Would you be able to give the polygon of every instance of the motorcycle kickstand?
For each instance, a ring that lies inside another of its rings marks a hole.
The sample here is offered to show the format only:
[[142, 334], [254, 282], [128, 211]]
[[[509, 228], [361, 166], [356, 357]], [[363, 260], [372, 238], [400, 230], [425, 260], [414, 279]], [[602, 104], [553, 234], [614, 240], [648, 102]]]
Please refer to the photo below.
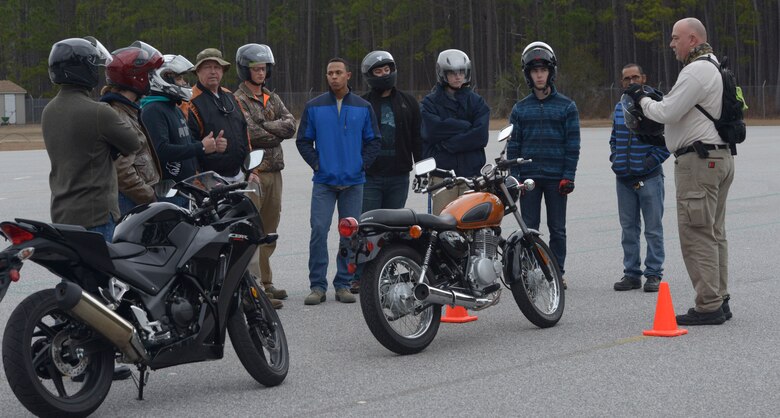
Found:
[[[138, 365], [139, 375], [139, 379], [136, 383], [138, 390], [138, 396], [137, 400], [143, 401], [143, 393], [146, 382], [148, 376], [147, 365]], [[135, 377], [133, 375], [134, 379], [135, 382]]]

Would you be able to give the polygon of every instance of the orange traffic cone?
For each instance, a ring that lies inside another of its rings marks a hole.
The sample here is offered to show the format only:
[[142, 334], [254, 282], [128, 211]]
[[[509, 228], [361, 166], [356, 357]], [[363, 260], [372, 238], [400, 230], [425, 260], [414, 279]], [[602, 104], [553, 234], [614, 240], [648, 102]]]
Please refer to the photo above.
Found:
[[463, 307], [458, 306], [446, 305], [445, 308], [445, 314], [441, 318], [441, 322], [450, 323], [462, 323], [476, 321], [479, 317], [468, 315], [467, 310]]
[[677, 325], [676, 318], [673, 306], [669, 287], [667, 282], [661, 282], [660, 285], [656, 307], [656, 311], [652, 330], [644, 330], [642, 335], [649, 336], [674, 337], [689, 333], [687, 329], [679, 329]]

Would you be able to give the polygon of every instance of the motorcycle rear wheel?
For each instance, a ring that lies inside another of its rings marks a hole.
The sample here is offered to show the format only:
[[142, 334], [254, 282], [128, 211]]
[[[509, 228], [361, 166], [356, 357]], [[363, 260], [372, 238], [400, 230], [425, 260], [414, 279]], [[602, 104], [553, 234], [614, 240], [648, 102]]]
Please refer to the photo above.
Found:
[[[72, 333], [79, 332], [81, 337], [88, 336], [92, 331], [80, 322], [58, 309], [54, 289], [47, 289], [35, 293], [27, 297], [15, 308], [6, 325], [2, 349], [4, 370], [10, 385], [17, 398], [29, 411], [38, 416], [77, 417], [90, 415], [102, 404], [112, 384], [114, 360], [114, 351], [110, 349], [85, 354], [81, 357], [74, 357], [70, 347]], [[77, 382], [71, 378], [83, 374], [84, 380]]]
[[421, 272], [421, 256], [413, 249], [405, 245], [395, 244], [384, 248], [378, 256], [367, 264], [360, 278], [361, 284], [360, 296], [361, 308], [368, 327], [377, 340], [386, 348], [400, 355], [414, 354], [423, 350], [432, 342], [439, 328], [441, 313], [441, 305], [432, 305], [416, 315], [412, 310], [422, 304], [412, 298], [411, 291]]
[[[565, 294], [563, 289], [562, 278], [555, 259], [546, 243], [539, 237], [534, 235], [532, 248], [521, 247], [521, 277], [515, 279], [511, 287], [511, 291], [518, 306], [529, 321], [541, 328], [548, 328], [556, 325], [562, 316], [565, 303]], [[552, 281], [547, 281], [541, 265], [546, 265], [553, 277]], [[538, 251], [535, 255], [533, 251]]]
[[254, 278], [245, 278], [240, 287], [240, 305], [228, 320], [227, 329], [234, 348], [243, 366], [254, 379], [265, 386], [269, 387], [281, 384], [286, 378], [289, 367], [289, 357], [288, 346], [285, 333], [280, 320], [270, 301], [263, 290], [254, 283]]

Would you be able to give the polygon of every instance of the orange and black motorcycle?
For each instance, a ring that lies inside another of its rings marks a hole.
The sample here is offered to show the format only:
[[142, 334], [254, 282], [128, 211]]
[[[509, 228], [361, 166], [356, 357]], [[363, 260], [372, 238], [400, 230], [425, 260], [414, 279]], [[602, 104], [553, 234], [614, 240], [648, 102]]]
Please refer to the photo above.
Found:
[[[509, 174], [510, 167], [531, 161], [522, 159], [505, 160], [505, 149], [494, 162], [486, 164], [479, 175], [471, 178], [456, 177], [454, 173], [436, 169], [434, 159], [423, 160], [415, 166], [414, 192], [431, 193], [460, 184], [466, 185], [472, 190], [448, 204], [439, 216], [415, 212], [411, 209], [380, 209], [365, 212], [358, 221], [353, 218], [342, 218], [339, 223], [339, 234], [349, 240], [343, 251], [350, 255], [349, 270], [354, 271], [362, 264], [360, 298], [362, 311], [368, 327], [382, 345], [397, 354], [413, 354], [421, 351], [431, 343], [438, 331], [442, 305], [458, 306], [477, 311], [498, 303], [503, 286], [510, 289], [519, 308], [530, 321], [540, 328], [552, 327], [560, 320], [564, 307], [564, 294], [561, 275], [554, 258], [538, 232], [527, 227], [521, 218], [517, 202], [521, 193], [534, 187], [532, 179], [521, 183]], [[502, 219], [511, 213], [521, 228], [502, 238]], [[513, 130], [510, 125], [499, 133], [499, 140], [506, 140]], [[432, 175], [445, 179], [437, 184], [430, 184]]]

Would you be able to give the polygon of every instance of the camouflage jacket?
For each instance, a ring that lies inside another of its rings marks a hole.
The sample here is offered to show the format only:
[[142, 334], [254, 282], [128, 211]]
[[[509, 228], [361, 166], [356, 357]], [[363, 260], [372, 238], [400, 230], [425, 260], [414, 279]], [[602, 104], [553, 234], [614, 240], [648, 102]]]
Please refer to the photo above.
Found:
[[293, 137], [296, 130], [296, 121], [294, 117], [285, 106], [278, 95], [263, 87], [263, 96], [259, 97], [252, 93], [245, 83], [241, 83], [234, 95], [241, 105], [248, 127], [250, 141], [253, 149], [264, 149], [265, 153], [262, 163], [256, 171], [263, 172], [281, 171], [284, 167], [283, 153], [281, 144], [282, 140]]

